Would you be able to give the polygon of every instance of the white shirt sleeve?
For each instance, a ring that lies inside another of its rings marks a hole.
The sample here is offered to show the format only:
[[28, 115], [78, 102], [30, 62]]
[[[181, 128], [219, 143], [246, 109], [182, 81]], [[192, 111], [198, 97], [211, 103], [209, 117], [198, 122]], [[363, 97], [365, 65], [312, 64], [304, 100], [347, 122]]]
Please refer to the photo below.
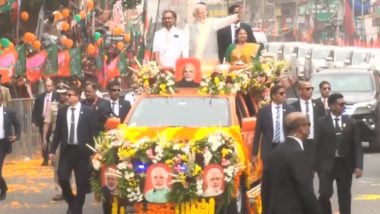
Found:
[[218, 30], [225, 27], [230, 25], [238, 20], [238, 15], [236, 14], [228, 16], [221, 18], [213, 18], [212, 20], [212, 24], [216, 31], [217, 30]]

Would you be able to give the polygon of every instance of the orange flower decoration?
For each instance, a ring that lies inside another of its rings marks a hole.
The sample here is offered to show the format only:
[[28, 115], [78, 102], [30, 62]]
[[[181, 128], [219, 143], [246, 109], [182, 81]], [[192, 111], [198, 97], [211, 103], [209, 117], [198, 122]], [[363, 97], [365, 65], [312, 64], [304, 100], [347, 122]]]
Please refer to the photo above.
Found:
[[89, 44], [87, 47], [87, 54], [92, 56], [96, 54], [96, 48], [93, 44]]
[[122, 42], [118, 42], [117, 45], [117, 47], [120, 51], [124, 49], [124, 43]]
[[80, 11], [79, 16], [80, 14], [81, 19], [85, 19], [86, 18], [86, 14], [85, 11]]
[[88, 10], [92, 10], [94, 7], [94, 2], [91, 0], [87, 0], [87, 8]]
[[41, 47], [41, 42], [37, 40], [36, 40], [32, 43], [32, 47], [36, 50], [39, 50]]
[[131, 39], [131, 38], [130, 34], [125, 34], [124, 37], [124, 41], [128, 42], [129, 43]]
[[115, 27], [114, 29], [113, 27], [112, 33], [115, 35], [121, 35], [124, 31], [122, 27]]

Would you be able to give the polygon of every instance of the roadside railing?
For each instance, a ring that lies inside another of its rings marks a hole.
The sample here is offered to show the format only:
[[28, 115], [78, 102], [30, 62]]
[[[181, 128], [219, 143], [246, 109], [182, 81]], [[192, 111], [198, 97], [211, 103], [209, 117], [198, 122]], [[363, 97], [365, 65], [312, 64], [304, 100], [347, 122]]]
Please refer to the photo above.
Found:
[[38, 128], [32, 128], [32, 114], [34, 99], [28, 98], [20, 98], [18, 99], [13, 99], [6, 105], [10, 108], [16, 113], [16, 117], [19, 119], [21, 128], [21, 135], [20, 139], [14, 142], [12, 155], [21, 156], [25, 156], [30, 157], [38, 151], [40, 150], [40, 136]]

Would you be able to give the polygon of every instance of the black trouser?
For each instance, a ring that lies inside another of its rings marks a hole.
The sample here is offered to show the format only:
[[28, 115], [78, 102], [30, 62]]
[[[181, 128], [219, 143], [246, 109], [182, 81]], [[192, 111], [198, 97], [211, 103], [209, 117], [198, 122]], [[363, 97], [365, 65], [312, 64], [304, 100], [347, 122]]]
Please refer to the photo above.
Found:
[[[85, 197], [88, 187], [90, 175], [90, 161], [88, 156], [83, 154], [83, 152], [78, 146], [72, 145], [67, 145], [62, 152], [60, 158], [58, 172], [58, 181], [61, 187], [64, 198], [69, 206], [69, 210], [74, 214], [81, 214], [82, 212], [83, 205], [85, 201]], [[71, 171], [74, 171], [75, 178], [76, 182], [77, 192], [76, 196], [73, 195], [70, 183]]]
[[333, 181], [335, 180], [337, 185], [338, 201], [340, 214], [351, 214], [351, 195], [352, 177], [352, 173], [347, 167], [344, 158], [335, 158], [334, 161], [333, 168], [331, 172], [318, 172], [319, 180], [319, 202], [322, 214], [331, 214], [332, 212], [331, 204], [330, 199], [333, 194]]
[[3, 166], [4, 162], [7, 152], [8, 145], [6, 144], [10, 143], [4, 140], [0, 140], [0, 188], [1, 194], [2, 194], [7, 191], [7, 185], [3, 176], [2, 171]]
[[43, 160], [44, 162], [48, 162], [49, 158], [48, 155], [49, 155], [50, 139], [50, 135], [52, 134], [51, 131], [51, 127], [50, 125], [49, 130], [47, 134], [46, 139], [47, 145], [45, 149], [43, 146], [43, 124], [40, 128], [39, 126], [39, 130], [41, 137], [41, 142], [42, 154]]

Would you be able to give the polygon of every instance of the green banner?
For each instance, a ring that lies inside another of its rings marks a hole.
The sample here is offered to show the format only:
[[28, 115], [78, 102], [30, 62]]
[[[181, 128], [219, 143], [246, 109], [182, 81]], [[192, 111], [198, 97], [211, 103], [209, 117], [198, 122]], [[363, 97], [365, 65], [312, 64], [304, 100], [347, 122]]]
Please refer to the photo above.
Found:
[[6, 3], [2, 6], [0, 6], [0, 14], [4, 12], [10, 11], [12, 8], [12, 4], [17, 0], [8, 0], [7, 3]]
[[16, 47], [16, 48], [18, 55], [17, 62], [16, 60], [14, 74], [16, 76], [22, 76], [26, 71], [26, 46], [27, 45], [23, 44]]
[[81, 77], [83, 74], [82, 72], [81, 51], [79, 47], [75, 48], [71, 48], [69, 51], [70, 57], [70, 66], [71, 76], [77, 76]]
[[55, 43], [54, 45], [51, 45], [47, 50], [47, 57], [44, 68], [43, 73], [45, 75], [54, 75], [58, 73], [58, 47]]
[[128, 64], [126, 56], [124, 52], [121, 52], [119, 56], [118, 69], [120, 73], [120, 76], [127, 76], [128, 72]]

